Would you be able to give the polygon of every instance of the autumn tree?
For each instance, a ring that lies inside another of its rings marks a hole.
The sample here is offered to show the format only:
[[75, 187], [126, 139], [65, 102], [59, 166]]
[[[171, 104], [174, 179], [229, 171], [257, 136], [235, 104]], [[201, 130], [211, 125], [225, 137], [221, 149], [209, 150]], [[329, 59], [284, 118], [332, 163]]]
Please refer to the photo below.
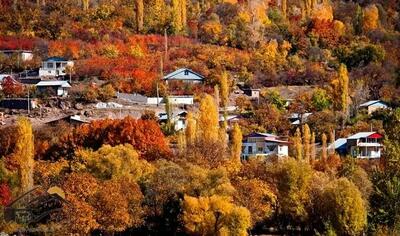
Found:
[[[342, 235], [358, 235], [365, 229], [367, 222], [367, 210], [360, 192], [355, 185], [345, 178], [341, 178], [333, 181], [327, 186], [323, 194], [322, 204], [324, 204], [324, 208], [327, 216], [326, 222], [329, 222], [332, 226], [337, 234]], [[324, 216], [324, 213], [320, 214]]]
[[309, 161], [311, 152], [310, 154], [311, 149], [310, 145], [311, 139], [311, 134], [310, 129], [307, 123], [303, 127], [303, 139], [304, 157], [306, 161]]
[[220, 235], [224, 233], [228, 235], [238, 236], [247, 234], [247, 229], [251, 226], [250, 213], [246, 208], [237, 206], [232, 203], [229, 198], [214, 195], [210, 197], [203, 197], [197, 198], [189, 196], [184, 196], [182, 218], [186, 231], [191, 234], [208, 235]]
[[240, 127], [237, 123], [235, 123], [232, 132], [232, 145], [231, 143], [232, 159], [233, 161], [240, 164], [241, 153], [242, 149], [242, 133]]
[[228, 106], [229, 94], [229, 89], [228, 78], [228, 74], [225, 70], [222, 74], [220, 81], [221, 95], [221, 103], [222, 107], [226, 108], [227, 104]]
[[311, 145], [310, 150], [311, 163], [313, 163], [315, 161], [316, 155], [316, 149], [315, 136], [315, 132], [312, 132], [311, 134], [310, 147]]
[[24, 92], [24, 86], [20, 83], [16, 81], [12, 78], [11, 77], [7, 77], [2, 80], [0, 86], [1, 84], [2, 91], [6, 97], [7, 96], [14, 97], [23, 96]]
[[301, 133], [299, 128], [297, 128], [295, 134], [295, 135], [293, 139], [295, 150], [295, 155], [298, 160], [302, 160], [303, 158], [303, 147], [302, 142]]
[[194, 143], [196, 139], [196, 121], [194, 117], [192, 112], [188, 112], [187, 115], [187, 123], [185, 132], [186, 134], [186, 141], [188, 145], [194, 144]]
[[99, 229], [106, 232], [111, 232], [111, 233], [123, 231], [130, 227], [137, 227], [142, 225], [144, 212], [141, 206], [143, 197], [143, 196], [137, 183], [122, 179], [120, 180], [110, 180], [103, 183], [100, 186], [97, 193], [93, 196], [92, 205], [96, 208], [95, 216], [99, 225]]
[[374, 4], [367, 6], [363, 11], [363, 30], [366, 32], [373, 30], [375, 30], [377, 27], [378, 29], [379, 19], [379, 11], [376, 5]]
[[284, 225], [284, 222], [291, 222], [291, 225], [296, 224], [301, 224], [307, 222], [308, 218], [307, 207], [310, 201], [309, 191], [310, 189], [313, 171], [309, 163], [301, 160], [297, 160], [289, 158], [270, 166], [271, 170], [270, 170], [273, 174], [278, 192], [277, 197], [278, 207], [278, 211], [280, 215], [280, 219]]
[[327, 160], [328, 153], [327, 150], [327, 137], [325, 133], [323, 133], [321, 138], [322, 142], [321, 158], [321, 162], [322, 160], [323, 162]]
[[76, 153], [76, 160], [80, 162], [83, 166], [76, 166], [79, 168], [86, 170], [96, 177], [103, 180], [118, 179], [123, 179], [126, 181], [136, 181], [150, 174], [153, 170], [152, 166], [147, 161], [139, 159], [139, 155], [130, 144], [114, 146], [105, 145], [96, 151], [88, 150], [78, 150]]
[[218, 117], [218, 110], [215, 104], [214, 100], [211, 96], [206, 94], [201, 100], [200, 103], [199, 112], [199, 116], [197, 122], [197, 132], [199, 135], [200, 140], [207, 141], [214, 141], [218, 140], [218, 130], [219, 126]]
[[144, 4], [143, 0], [135, 0], [135, 7], [136, 23], [137, 29], [136, 27], [137, 32], [141, 33], [143, 29], [144, 13]]
[[33, 179], [34, 167], [35, 163], [34, 158], [34, 140], [32, 128], [30, 121], [26, 118], [19, 118], [17, 122], [17, 128], [18, 138], [16, 142], [15, 149], [14, 153], [12, 155], [12, 159], [17, 163], [18, 167], [18, 171], [20, 179], [20, 191], [25, 192], [31, 189], [34, 184]]
[[[234, 185], [237, 192], [235, 195], [235, 200], [250, 211], [251, 215], [251, 221], [253, 226], [259, 223], [271, 218], [274, 212], [274, 206], [277, 202], [276, 203], [277, 198], [271, 187], [265, 182], [257, 178], [253, 178], [251, 179], [240, 179], [234, 182]], [[248, 198], [249, 194], [253, 197]]]

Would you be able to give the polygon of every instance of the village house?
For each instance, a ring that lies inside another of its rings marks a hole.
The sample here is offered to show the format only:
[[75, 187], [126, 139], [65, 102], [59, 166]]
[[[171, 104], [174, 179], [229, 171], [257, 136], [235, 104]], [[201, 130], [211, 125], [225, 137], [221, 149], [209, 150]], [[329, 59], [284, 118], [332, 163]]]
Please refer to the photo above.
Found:
[[22, 61], [29, 61], [33, 59], [33, 52], [29, 50], [0, 50], [0, 54], [1, 53], [7, 57], [11, 57], [15, 55], [18, 56], [16, 57]]
[[374, 112], [379, 109], [387, 109], [388, 107], [388, 105], [382, 101], [380, 100], [373, 100], [366, 102], [360, 105], [359, 107], [362, 109], [368, 110], [367, 111], [368, 114], [372, 114]]
[[39, 76], [42, 77], [52, 77], [65, 76], [67, 73], [67, 67], [72, 67], [74, 66], [74, 62], [70, 60], [68, 60], [64, 58], [58, 57], [51, 57], [46, 60], [42, 62], [42, 66], [39, 70]]
[[45, 94], [51, 96], [57, 96], [64, 97], [68, 95], [68, 92], [71, 87], [71, 85], [66, 81], [61, 81], [57, 80], [53, 81], [49, 80], [50, 81], [41, 81], [37, 84], [36, 85], [37, 91], [42, 94]]
[[260, 89], [248, 88], [243, 88], [242, 90], [244, 94], [248, 96], [249, 97], [251, 98], [249, 99], [259, 99], [260, 95]]
[[288, 148], [289, 142], [276, 135], [265, 133], [252, 133], [244, 137], [242, 145], [242, 153], [241, 157], [243, 160], [247, 160], [251, 157], [266, 157], [271, 155], [275, 155], [281, 157], [288, 156]]
[[342, 156], [349, 155], [355, 158], [380, 158], [382, 149], [383, 149], [383, 145], [381, 144], [383, 137], [382, 135], [376, 132], [360, 132], [350, 136], [346, 138], [341, 138], [335, 141], [334, 144], [335, 151]]
[[200, 74], [193, 71], [189, 69], [185, 68], [181, 68], [173, 72], [168, 74], [169, 75], [164, 76], [164, 81], [168, 84], [169, 82], [176, 81], [180, 81], [186, 83], [192, 83], [194, 84], [203, 83], [205, 79], [205, 77]]
[[[174, 130], [177, 131], [182, 130], [186, 128], [186, 124], [187, 112], [185, 111], [181, 111], [176, 114], [172, 114], [171, 116], [170, 122], [172, 122]], [[168, 121], [168, 114], [166, 113], [159, 113], [158, 116], [160, 125], [161, 124], [166, 124]]]

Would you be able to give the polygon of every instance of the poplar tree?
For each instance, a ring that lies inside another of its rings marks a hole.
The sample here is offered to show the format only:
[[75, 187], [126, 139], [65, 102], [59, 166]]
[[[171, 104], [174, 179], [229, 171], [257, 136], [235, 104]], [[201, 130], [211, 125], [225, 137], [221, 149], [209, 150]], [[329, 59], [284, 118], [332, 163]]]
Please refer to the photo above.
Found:
[[87, 11], [89, 8], [89, 1], [91, 0], [82, 0], [82, 6], [84, 11]]
[[329, 143], [330, 147], [328, 151], [329, 151], [329, 154], [334, 154], [335, 149], [334, 147], [335, 137], [334, 130], [331, 130], [329, 134]]
[[143, 28], [144, 14], [144, 5], [143, 0], [135, 0], [136, 20], [137, 27], [137, 31], [138, 33], [142, 32]]
[[193, 114], [192, 112], [188, 112], [187, 114], [187, 118], [186, 133], [186, 144], [189, 145], [193, 145], [195, 141], [196, 137], [196, 121], [193, 116]]
[[281, 6], [282, 16], [285, 18], [283, 19], [287, 19], [287, 0], [282, 0], [281, 2]]
[[305, 160], [309, 161], [310, 157], [310, 144], [311, 138], [310, 129], [307, 123], [303, 127], [303, 140], [304, 152], [304, 156]]
[[326, 161], [327, 159], [327, 137], [325, 133], [323, 133], [322, 136], [322, 148], [321, 159], [322, 161]]
[[198, 126], [197, 131], [199, 135], [199, 138], [203, 141], [208, 141], [206, 142], [214, 141], [214, 142], [218, 140], [219, 132], [218, 133], [219, 128], [218, 115], [218, 110], [215, 104], [215, 101], [211, 95], [206, 94], [201, 100], [199, 110], [199, 114], [197, 128]]
[[232, 142], [231, 146], [232, 158], [234, 162], [239, 163], [240, 163], [241, 154], [242, 146], [242, 133], [240, 127], [237, 123], [235, 123], [232, 132]]
[[182, 6], [181, 0], [172, 0], [172, 25], [174, 33], [177, 34], [181, 32], [183, 28], [182, 10], [181, 6]]
[[294, 144], [296, 152], [296, 158], [299, 160], [301, 160], [303, 157], [302, 153], [303, 149], [302, 142], [301, 133], [299, 128], [297, 128], [296, 131], [294, 139]]
[[341, 102], [340, 104], [341, 110], [346, 116], [347, 118], [349, 102], [348, 96], [349, 98], [349, 80], [347, 68], [344, 64], [341, 64], [339, 68], [338, 75], [339, 83], [339, 87], [341, 90], [341, 99], [340, 97]]
[[311, 157], [311, 162], [313, 163], [315, 161], [316, 153], [315, 138], [315, 134], [316, 133], [312, 132], [311, 137], [311, 143], [310, 141], [311, 147], [310, 153]]
[[221, 104], [225, 109], [228, 104], [229, 96], [228, 73], [225, 70], [222, 74], [220, 81], [221, 93]]
[[33, 180], [34, 166], [34, 140], [32, 128], [30, 121], [26, 118], [19, 118], [17, 122], [17, 129], [18, 139], [15, 145], [15, 151], [13, 154], [13, 158], [18, 165], [18, 173], [20, 180], [20, 191], [25, 192], [31, 189], [34, 184]]

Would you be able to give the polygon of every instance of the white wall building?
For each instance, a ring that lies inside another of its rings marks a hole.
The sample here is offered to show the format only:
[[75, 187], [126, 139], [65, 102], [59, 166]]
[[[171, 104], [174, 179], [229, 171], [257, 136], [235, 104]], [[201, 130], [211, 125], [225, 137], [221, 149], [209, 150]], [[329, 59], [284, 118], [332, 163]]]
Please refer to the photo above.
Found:
[[51, 57], [46, 60], [42, 62], [42, 66], [39, 71], [39, 76], [42, 77], [52, 77], [65, 76], [67, 73], [66, 68], [68, 67], [72, 67], [74, 66], [74, 62], [70, 60], [64, 59], [66, 58], [56, 57]]
[[244, 137], [242, 145], [242, 159], [245, 160], [249, 159], [249, 157], [260, 157], [258, 156], [266, 157], [270, 155], [276, 155], [280, 157], [288, 156], [288, 148], [289, 142], [280, 138], [280, 137], [271, 134], [263, 133], [253, 133]]
[[64, 97], [68, 95], [68, 92], [71, 87], [71, 85], [66, 81], [42, 81], [37, 84], [36, 85], [37, 90], [41, 93], [48, 93], [48, 95], [54, 95]]
[[373, 100], [364, 103], [360, 105], [360, 108], [365, 109], [367, 110], [368, 114], [372, 114], [374, 112], [379, 109], [387, 109], [388, 107], [388, 105], [380, 100]]

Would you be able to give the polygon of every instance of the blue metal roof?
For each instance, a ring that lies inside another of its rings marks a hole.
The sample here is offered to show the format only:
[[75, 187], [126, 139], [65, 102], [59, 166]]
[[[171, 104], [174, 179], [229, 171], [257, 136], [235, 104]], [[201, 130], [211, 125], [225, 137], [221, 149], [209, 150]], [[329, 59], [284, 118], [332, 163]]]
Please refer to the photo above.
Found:
[[61, 62], [70, 61], [68, 59], [61, 57], [50, 57], [45, 61], [52, 61]]

